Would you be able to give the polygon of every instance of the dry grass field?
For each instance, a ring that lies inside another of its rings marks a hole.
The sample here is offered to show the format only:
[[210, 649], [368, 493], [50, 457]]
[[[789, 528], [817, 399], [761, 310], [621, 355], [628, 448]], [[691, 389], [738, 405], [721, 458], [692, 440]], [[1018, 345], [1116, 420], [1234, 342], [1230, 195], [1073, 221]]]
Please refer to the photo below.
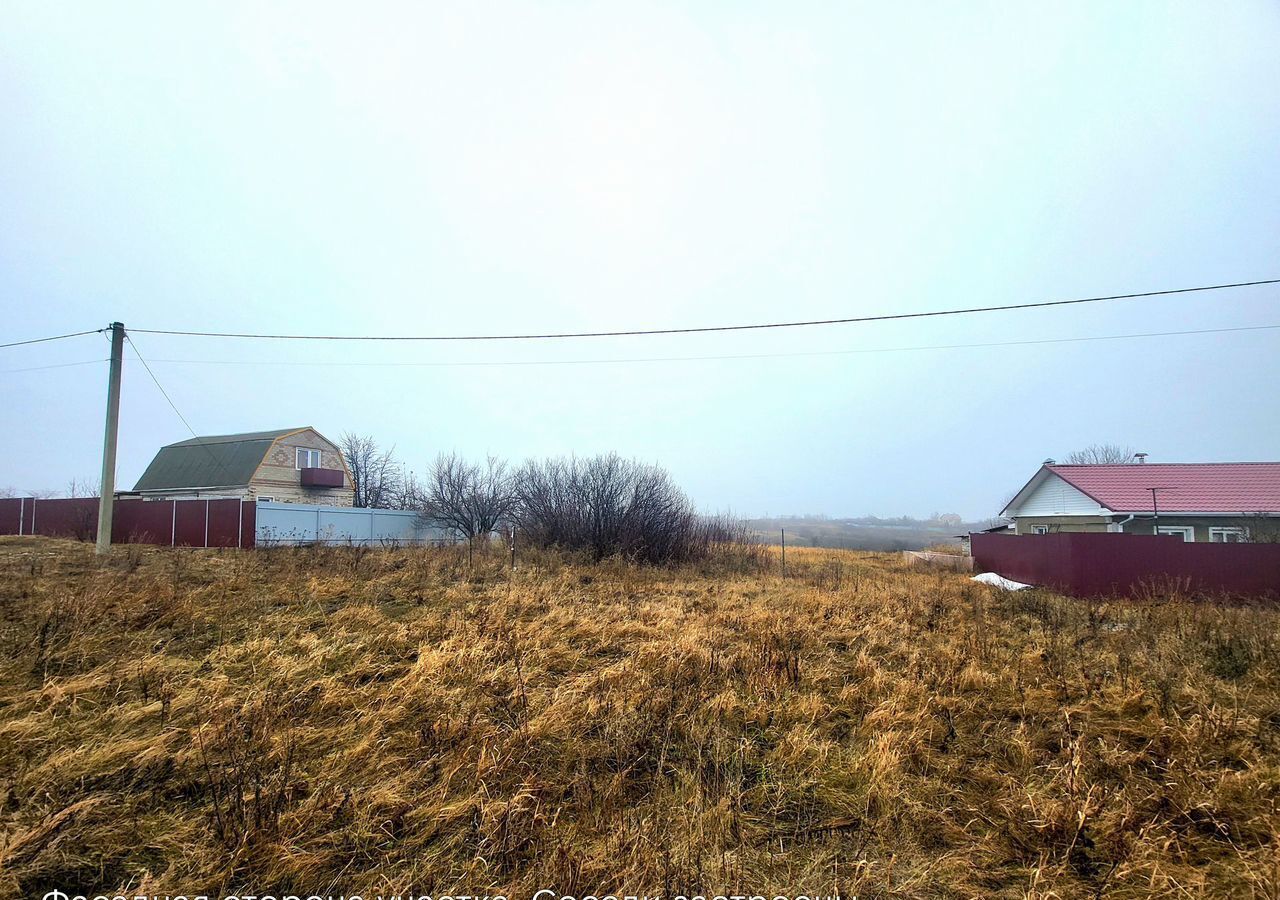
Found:
[[784, 893], [877, 897], [1280, 897], [1280, 616], [1274, 610], [1200, 603], [1155, 592], [1144, 602], [1096, 604], [1035, 593], [999, 594], [959, 574], [907, 570], [896, 557], [845, 551], [788, 551], [788, 577], [743, 555], [683, 569], [583, 564], [552, 554], [524, 558], [512, 574], [499, 553], [469, 566], [454, 550], [315, 548], [230, 553], [125, 547], [100, 564], [87, 544], [5, 537], [0, 550], [0, 896], [39, 896], [50, 888], [169, 894], [503, 893], [525, 899], [543, 887], [570, 894]]

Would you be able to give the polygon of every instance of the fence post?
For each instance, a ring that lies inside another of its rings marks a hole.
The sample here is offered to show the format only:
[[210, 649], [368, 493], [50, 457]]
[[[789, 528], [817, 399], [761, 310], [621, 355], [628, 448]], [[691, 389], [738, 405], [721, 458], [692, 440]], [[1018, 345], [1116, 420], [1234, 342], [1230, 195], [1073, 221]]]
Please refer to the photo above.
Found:
[[786, 547], [785, 540], [785, 527], [781, 531], [781, 574], [785, 579], [786, 573], [786, 564], [785, 551]]
[[23, 530], [25, 522], [25, 497], [20, 499], [20, 509], [18, 535], [23, 535]]
[[513, 524], [510, 531], [511, 570], [514, 571], [516, 564], [516, 530]]
[[321, 512], [318, 505], [316, 508], [316, 513], [315, 534], [314, 543], [318, 545], [320, 543], [321, 529]]
[[205, 499], [205, 513], [204, 536], [203, 547], [208, 548], [210, 508], [210, 499]]

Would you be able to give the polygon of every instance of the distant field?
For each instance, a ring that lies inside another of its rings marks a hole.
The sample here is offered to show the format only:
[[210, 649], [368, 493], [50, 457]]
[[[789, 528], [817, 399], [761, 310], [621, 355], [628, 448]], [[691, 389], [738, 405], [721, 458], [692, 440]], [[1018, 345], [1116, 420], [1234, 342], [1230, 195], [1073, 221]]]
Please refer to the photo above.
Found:
[[591, 566], [550, 554], [525, 559], [513, 575], [497, 553], [470, 568], [459, 551], [301, 548], [248, 552], [120, 548], [102, 565], [86, 545], [38, 538], [1, 538], [0, 551], [0, 896], [39, 897], [52, 888], [125, 894], [454, 893], [658, 895], [732, 893], [934, 897], [1274, 896], [1280, 855], [1280, 615], [1271, 609], [1229, 608], [1163, 595], [1145, 603], [1091, 604], [1039, 593], [999, 594], [958, 574], [905, 569], [895, 555], [789, 549], [786, 581], [775, 563], [738, 553], [700, 567], [654, 569], [613, 562]]
[[788, 546], [888, 551], [917, 550], [936, 545], [950, 544], [959, 546], [958, 535], [986, 527], [989, 523], [965, 523], [948, 526], [933, 525], [917, 520], [908, 520], [896, 523], [866, 519], [862, 520], [805, 518], [749, 519], [748, 524], [756, 538], [770, 544], [780, 544], [782, 528], [786, 530], [786, 538]]

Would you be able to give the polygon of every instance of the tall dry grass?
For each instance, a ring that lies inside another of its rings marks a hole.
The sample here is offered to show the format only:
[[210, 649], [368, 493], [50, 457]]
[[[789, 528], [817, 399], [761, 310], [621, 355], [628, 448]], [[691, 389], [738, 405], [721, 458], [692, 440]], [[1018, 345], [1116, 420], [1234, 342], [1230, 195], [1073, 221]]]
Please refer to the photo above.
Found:
[[1085, 603], [1040, 593], [998, 594], [957, 574], [910, 570], [892, 556], [788, 549], [788, 579], [757, 549], [683, 568], [649, 568], [535, 552], [513, 574], [496, 553], [468, 566], [464, 549], [292, 548], [245, 553], [120, 548], [103, 564], [77, 543], [0, 538], [0, 894], [36, 896], [53, 887], [144, 893], [510, 893], [793, 893], [922, 897], [1277, 896], [1280, 711], [1278, 616], [1272, 609], [1207, 604], [1158, 593], [1138, 603]]

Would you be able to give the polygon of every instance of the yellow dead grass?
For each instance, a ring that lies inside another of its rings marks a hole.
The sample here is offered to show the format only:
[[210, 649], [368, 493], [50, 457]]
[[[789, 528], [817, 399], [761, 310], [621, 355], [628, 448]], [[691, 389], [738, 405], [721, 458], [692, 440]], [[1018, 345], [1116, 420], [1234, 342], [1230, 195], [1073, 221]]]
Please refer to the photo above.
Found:
[[681, 569], [646, 569], [612, 561], [589, 567], [550, 553], [526, 557], [513, 575], [498, 554], [468, 566], [453, 550], [306, 549], [243, 553], [122, 548], [100, 565], [83, 544], [0, 538], [0, 855], [0, 893], [35, 897], [54, 887], [142, 893], [509, 893], [757, 893], [985, 897], [1276, 896], [1280, 731], [1277, 612], [1161, 597], [1144, 604], [1075, 602], [1037, 592], [1001, 596], [959, 574], [908, 570], [895, 556], [789, 549], [787, 579], [741, 555]]

